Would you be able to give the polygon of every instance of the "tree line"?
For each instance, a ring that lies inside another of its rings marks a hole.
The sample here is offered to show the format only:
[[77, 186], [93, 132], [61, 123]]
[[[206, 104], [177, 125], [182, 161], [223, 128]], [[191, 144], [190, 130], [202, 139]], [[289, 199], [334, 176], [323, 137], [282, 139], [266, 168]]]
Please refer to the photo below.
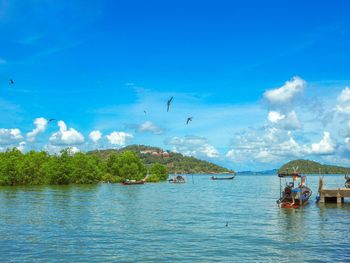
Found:
[[294, 160], [287, 163], [282, 166], [278, 171], [278, 173], [290, 173], [294, 171], [295, 170], [300, 173], [307, 174], [350, 174], [350, 168], [337, 166], [327, 165], [321, 164], [315, 161], [299, 159], [300, 160]]
[[149, 173], [147, 181], [152, 182], [165, 181], [168, 177], [168, 172], [166, 166], [156, 163], [146, 166], [140, 158], [133, 151], [126, 151], [118, 153], [113, 153], [106, 159], [101, 158], [96, 155], [81, 153], [72, 154], [68, 149], [62, 150], [58, 155], [51, 155], [43, 151], [31, 151], [24, 153], [15, 148], [4, 152], [0, 152], [0, 185], [8, 185], [12, 186], [19, 185], [41, 185], [88, 184], [93, 184], [101, 182], [107, 182], [116, 183], [124, 181], [125, 179], [134, 180], [141, 180]]

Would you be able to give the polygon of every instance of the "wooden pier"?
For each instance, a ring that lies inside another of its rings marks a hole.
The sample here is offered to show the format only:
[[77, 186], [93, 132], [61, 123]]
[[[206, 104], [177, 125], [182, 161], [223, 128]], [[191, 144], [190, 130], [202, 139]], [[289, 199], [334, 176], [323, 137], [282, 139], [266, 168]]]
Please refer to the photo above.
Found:
[[329, 203], [327, 202], [333, 203], [337, 203], [339, 204], [344, 203], [344, 198], [346, 197], [350, 198], [350, 188], [343, 188], [331, 189], [323, 188], [323, 180], [324, 179], [320, 178], [319, 183], [319, 188], [318, 190], [320, 199], [319, 202], [322, 203]]

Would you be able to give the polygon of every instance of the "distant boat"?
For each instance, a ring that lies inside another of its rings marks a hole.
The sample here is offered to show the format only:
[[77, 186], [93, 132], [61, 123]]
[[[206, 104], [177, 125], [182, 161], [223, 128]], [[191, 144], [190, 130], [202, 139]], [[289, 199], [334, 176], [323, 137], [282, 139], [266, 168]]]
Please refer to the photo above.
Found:
[[227, 177], [220, 177], [212, 176], [211, 179], [214, 180], [232, 180], [236, 177], [235, 176]]
[[145, 182], [145, 180], [129, 180], [127, 179], [123, 181], [122, 184], [125, 185], [137, 185], [144, 184]]
[[186, 183], [186, 181], [184, 177], [180, 175], [176, 175], [175, 173], [174, 177], [168, 180], [169, 183]]

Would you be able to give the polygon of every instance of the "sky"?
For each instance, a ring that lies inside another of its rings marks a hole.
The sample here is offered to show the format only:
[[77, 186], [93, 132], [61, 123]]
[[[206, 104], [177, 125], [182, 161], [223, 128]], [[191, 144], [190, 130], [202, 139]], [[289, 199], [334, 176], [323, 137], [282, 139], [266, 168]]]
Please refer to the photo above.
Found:
[[[15, 147], [23, 151], [44, 150], [54, 154], [69, 146], [73, 152], [99, 149], [120, 148], [134, 143], [155, 146], [213, 162], [238, 171], [274, 169], [290, 160], [303, 158], [329, 164], [349, 166], [350, 154], [350, 20], [348, 13], [350, 2], [346, 1], [193, 1], [122, 1], [102, 0], [98, 1], [0, 0], [0, 151]], [[174, 96], [168, 113], [167, 100]], [[187, 117], [194, 118], [186, 126]]]

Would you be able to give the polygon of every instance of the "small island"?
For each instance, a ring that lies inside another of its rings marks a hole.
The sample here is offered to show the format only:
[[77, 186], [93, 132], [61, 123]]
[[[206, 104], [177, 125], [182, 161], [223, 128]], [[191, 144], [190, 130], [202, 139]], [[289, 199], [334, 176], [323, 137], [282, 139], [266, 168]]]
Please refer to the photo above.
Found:
[[294, 160], [287, 163], [282, 166], [278, 169], [277, 173], [284, 173], [293, 172], [294, 169], [297, 169], [299, 173], [308, 174], [350, 174], [350, 168], [343, 167], [339, 166], [327, 165], [321, 164], [317, 162], [309, 160], [297, 159], [299, 160]]

